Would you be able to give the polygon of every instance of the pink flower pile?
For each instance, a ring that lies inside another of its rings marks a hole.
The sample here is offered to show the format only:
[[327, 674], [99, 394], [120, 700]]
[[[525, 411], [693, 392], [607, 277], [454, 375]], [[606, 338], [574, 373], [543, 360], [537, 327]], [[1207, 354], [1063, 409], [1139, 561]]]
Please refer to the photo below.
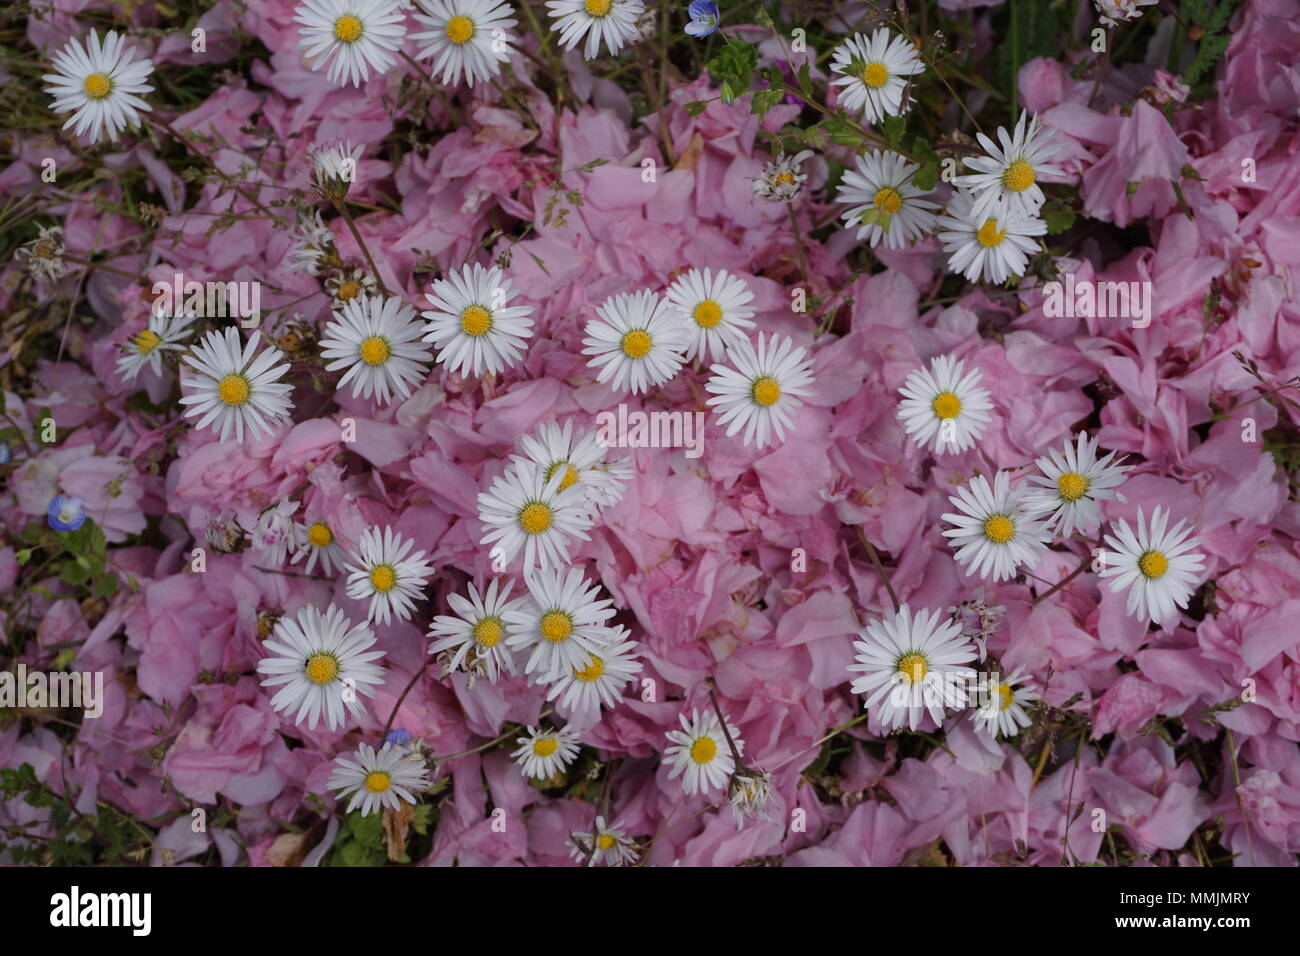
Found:
[[[281, 834], [306, 831], [320, 861], [349, 809], [330, 776], [390, 733], [425, 772], [413, 802], [432, 808], [415, 863], [562, 865], [588, 861], [727, 866], [764, 858], [790, 865], [1015, 864], [1295, 865], [1300, 840], [1300, 505], [1295, 496], [1300, 443], [1300, 343], [1300, 23], [1289, 0], [1245, 0], [1207, 98], [1186, 109], [1177, 76], [1134, 62], [1076, 80], [1087, 50], [1025, 62], [1017, 74], [1021, 107], [1055, 132], [1060, 182], [1079, 191], [1079, 222], [1056, 266], [1079, 281], [1151, 283], [1150, 326], [1115, 317], [1048, 315], [1041, 276], [1002, 288], [953, 279], [937, 235], [875, 254], [867, 273], [827, 180], [855, 151], [832, 143], [801, 162], [806, 179], [789, 204], [756, 196], [754, 184], [777, 153], [764, 136], [798, 120], [801, 104], [776, 103], [762, 117], [722, 100], [709, 77], [665, 85], [657, 110], [644, 116], [602, 60], [563, 56], [568, 99], [557, 103], [536, 40], [522, 27], [505, 85], [441, 86], [403, 58], [356, 86], [332, 84], [304, 58], [292, 0], [220, 2], [202, 16], [207, 53], [193, 55], [188, 31], [134, 37], [158, 69], [195, 62], [226, 75], [202, 102], [178, 104], [156, 78], [145, 123], [91, 154], [69, 135], [7, 134], [17, 158], [0, 172], [0, 200], [48, 196], [67, 256], [62, 274], [33, 279], [26, 254], [0, 274], [3, 311], [62, 302], [53, 347], [6, 378], [4, 421], [22, 433], [0, 483], [4, 667], [104, 673], [103, 715], [0, 710], [0, 767], [24, 764], [87, 815], [112, 806], [154, 832], [149, 862], [276, 863]], [[617, 408], [707, 414], [702, 455], [656, 446], [606, 449], [628, 474], [558, 567], [581, 569], [640, 664], [596, 713], [576, 713], [522, 666], [476, 675], [429, 650], [432, 620], [496, 578], [527, 594], [523, 562], [493, 556], [479, 502], [545, 422], [589, 430]], [[1157, 625], [1135, 615], [1092, 565], [1095, 534], [1056, 537], [1004, 581], [966, 574], [945, 534], [959, 488], [1005, 470], [1017, 484], [1082, 431], [1129, 466], [1118, 497], [1102, 502], [1107, 532], [1159, 507], [1191, 529], [1203, 562], [1185, 606]], [[753, 330], [805, 348], [812, 381], [786, 432], [763, 447], [726, 434], [709, 402], [713, 355], [636, 394], [601, 382], [583, 349], [598, 308], [619, 293], [664, 292], [689, 269], [727, 270], [750, 290]], [[519, 359], [496, 374], [470, 374], [427, 360], [406, 395], [358, 397], [309, 352], [337, 311], [325, 276], [293, 267], [298, 208], [319, 210], [340, 259], [333, 291], [354, 272], [422, 311], [433, 282], [472, 264], [499, 267], [534, 324]], [[173, 361], [128, 381], [118, 361], [148, 326], [154, 283], [187, 280], [261, 283], [260, 345], [291, 366], [292, 409], [266, 433], [222, 440], [179, 405], [193, 371]], [[963, 707], [941, 708], [895, 730], [852, 689], [855, 639], [894, 612], [889, 587], [903, 604], [956, 620], [984, 670], [1019, 671], [1042, 699], [1025, 704], [1030, 726], [994, 737]], [[372, 632], [384, 678], [333, 721], [295, 723], [258, 667], [303, 609], [333, 607]], [[988, 423], [968, 449], [937, 453], [910, 440], [898, 416], [905, 379], [940, 355], [960, 359], [989, 394]], [[96, 598], [50, 576], [20, 536], [58, 494], [76, 496], [105, 537], [116, 593]], [[376, 620], [347, 579], [364, 534], [391, 527], [431, 566], [408, 613]], [[273, 560], [277, 508], [291, 525], [328, 524], [344, 555], [334, 566]], [[356, 230], [313, 187], [313, 149], [346, 141], [362, 148], [346, 201]], [[513, 756], [531, 728], [567, 728], [577, 744], [557, 777], [531, 781]], [[77, 4], [60, 2], [28, 23], [28, 40], [44, 59], [90, 29]], [[720, 709], [742, 761], [722, 741], [714, 773], [674, 765]], [[49, 812], [14, 797], [0, 804], [0, 842], [49, 834]], [[742, 767], [767, 781], [750, 814], [732, 810]], [[105, 170], [91, 192], [52, 193], [93, 164]], [[133, 195], [115, 174], [143, 168], [146, 187]], [[760, 65], [787, 60], [781, 47], [762, 45]], [[143, 9], [117, 29], [156, 26]], [[979, 50], [994, 43], [980, 9]], [[625, 47], [616, 62], [645, 70]]]

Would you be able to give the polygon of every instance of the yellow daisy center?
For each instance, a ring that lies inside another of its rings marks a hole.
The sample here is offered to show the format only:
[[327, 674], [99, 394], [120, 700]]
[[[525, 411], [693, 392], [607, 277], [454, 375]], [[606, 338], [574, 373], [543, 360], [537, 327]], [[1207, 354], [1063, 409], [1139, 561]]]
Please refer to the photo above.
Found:
[[609, 14], [612, 4], [612, 0], [585, 0], [585, 9], [588, 14], [593, 17], [603, 17]]
[[367, 774], [364, 781], [364, 786], [366, 790], [372, 793], [383, 793], [390, 789], [391, 783], [391, 777], [387, 772], [375, 770]]
[[463, 45], [473, 37], [475, 30], [473, 21], [468, 16], [458, 15], [451, 18], [446, 24], [446, 36], [453, 44]]
[[462, 312], [461, 319], [462, 330], [465, 334], [476, 337], [486, 334], [492, 327], [491, 312], [481, 305], [471, 305]]
[[545, 505], [538, 502], [532, 502], [525, 506], [519, 513], [519, 524], [524, 531], [529, 534], [541, 534], [550, 528], [552, 521], [551, 509]]
[[711, 762], [715, 757], [717, 750], [717, 743], [710, 737], [701, 737], [694, 742], [690, 750], [690, 756], [696, 763], [703, 764]]
[[623, 337], [621, 344], [622, 351], [630, 358], [639, 359], [648, 354], [652, 347], [653, 341], [649, 333], [643, 330], [638, 329], [627, 332]]
[[484, 618], [473, 628], [473, 637], [477, 644], [489, 649], [499, 643], [503, 636], [503, 628], [501, 622], [495, 618]]
[[542, 616], [540, 627], [542, 635], [549, 643], [560, 643], [566, 641], [571, 635], [573, 628], [572, 620], [567, 614], [561, 611], [556, 610], [548, 612]]
[[595, 681], [603, 674], [604, 668], [603, 659], [592, 654], [591, 663], [584, 669], [580, 670], [575, 668], [573, 672], [576, 679], [585, 682], [591, 682]]
[[218, 385], [218, 397], [223, 403], [233, 406], [242, 406], [248, 401], [251, 393], [249, 382], [244, 376], [237, 374], [230, 374], [221, 379]]
[[783, 172], [775, 177], [775, 183], [783, 185], [791, 185], [795, 183], [795, 178], [793, 174], [789, 172]]
[[1139, 569], [1143, 575], [1149, 579], [1157, 579], [1163, 576], [1168, 568], [1168, 560], [1164, 554], [1158, 551], [1148, 551], [1141, 556], [1138, 563]]
[[899, 659], [897, 663], [897, 672], [902, 675], [909, 683], [916, 684], [924, 680], [928, 673], [928, 664], [924, 656], [920, 653], [912, 652]]
[[558, 743], [555, 739], [549, 738], [544, 738], [535, 741], [533, 745], [533, 751], [535, 755], [542, 757], [547, 757], [554, 753], [558, 748]]
[[1080, 474], [1073, 472], [1067, 472], [1060, 475], [1057, 480], [1058, 491], [1062, 499], [1072, 502], [1078, 500], [1089, 490], [1090, 484], [1087, 478]]
[[977, 233], [977, 240], [982, 247], [991, 248], [1000, 244], [1006, 236], [1006, 229], [999, 230], [997, 219], [988, 219], [980, 228]]
[[613, 848], [616, 842], [614, 838], [608, 834], [599, 834], [596, 839], [596, 845], [599, 850], [607, 851]]
[[112, 82], [109, 76], [103, 73], [91, 73], [84, 81], [83, 88], [86, 95], [92, 99], [99, 100], [108, 96], [112, 89]]
[[723, 316], [722, 309], [716, 301], [710, 300], [704, 300], [697, 305], [693, 311], [693, 316], [698, 325], [704, 328], [712, 328], [718, 325]]
[[996, 691], [1000, 698], [999, 705], [999, 710], [1005, 710], [1010, 707], [1014, 700], [1013, 690], [1009, 684], [1001, 684], [996, 687]]
[[751, 390], [751, 397], [756, 404], [765, 407], [769, 407], [775, 404], [781, 397], [781, 388], [775, 379], [765, 376], [754, 381]]
[[343, 303], [351, 300], [357, 296], [362, 290], [362, 284], [359, 280], [353, 279], [348, 279], [339, 284], [338, 288], [335, 294], [335, 298]]
[[984, 522], [984, 534], [987, 539], [997, 544], [1004, 544], [1012, 539], [1015, 532], [1015, 526], [1012, 520], [1004, 515], [993, 515]]
[[579, 480], [579, 474], [576, 468], [570, 463], [566, 461], [558, 461], [550, 465], [546, 473], [546, 478], [548, 482], [562, 466], [566, 469], [564, 476], [561, 481], [559, 486], [559, 490], [564, 490], [570, 487]]
[[1031, 187], [1036, 182], [1036, 175], [1033, 165], [1022, 159], [1011, 163], [1003, 173], [1002, 182], [1006, 189], [1016, 192], [1021, 192]]
[[133, 343], [137, 351], [141, 354], [147, 354], [159, 346], [162, 342], [161, 337], [152, 330], [146, 329], [137, 334], [133, 339]]
[[370, 336], [361, 343], [359, 353], [361, 359], [366, 365], [375, 366], [384, 364], [389, 358], [391, 354], [390, 346], [384, 339], [378, 336]]
[[320, 685], [329, 684], [337, 679], [339, 672], [339, 665], [337, 659], [331, 654], [321, 652], [315, 654], [308, 658], [305, 667], [305, 673], [307, 677], [313, 684]]
[[396, 574], [393, 568], [387, 565], [378, 565], [372, 571], [370, 575], [371, 584], [375, 591], [382, 593], [386, 593], [390, 591], [396, 586], [397, 580]]
[[952, 392], [942, 392], [933, 399], [932, 406], [937, 418], [946, 420], [956, 418], [961, 411], [962, 404], [959, 398]]
[[897, 190], [891, 187], [885, 187], [877, 191], [873, 199], [873, 205], [891, 215], [896, 214], [901, 208], [904, 199]]
[[883, 63], [875, 62], [866, 65], [861, 74], [863, 82], [868, 86], [877, 89], [884, 86], [889, 78], [889, 72]]
[[334, 26], [334, 35], [339, 41], [350, 44], [358, 40], [364, 32], [364, 26], [360, 18], [352, 14], [345, 14], [337, 19]]
[[314, 547], [321, 548], [327, 547], [333, 542], [334, 537], [330, 528], [323, 522], [317, 522], [309, 526], [306, 533], [308, 540]]

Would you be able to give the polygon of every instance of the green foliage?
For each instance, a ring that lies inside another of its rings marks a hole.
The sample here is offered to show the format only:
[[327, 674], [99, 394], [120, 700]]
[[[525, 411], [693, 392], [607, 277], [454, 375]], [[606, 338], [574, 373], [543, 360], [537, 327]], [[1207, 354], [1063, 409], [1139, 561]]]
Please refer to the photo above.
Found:
[[383, 835], [382, 814], [377, 812], [364, 817], [358, 809], [348, 815], [337, 833], [330, 866], [363, 867], [383, 866], [387, 861]]
[[[0, 768], [0, 798], [7, 801], [20, 798], [31, 807], [48, 810], [47, 823], [0, 827], [0, 850], [6, 851], [17, 864], [60, 866], [122, 864], [142, 859], [154, 835], [131, 817], [106, 804], [99, 804], [95, 817], [87, 817], [74, 809], [75, 797], [62, 795], [38, 778], [30, 762], [15, 768]], [[29, 830], [34, 834], [31, 839], [25, 835]]]
[[728, 37], [727, 42], [717, 55], [708, 61], [707, 68], [712, 78], [722, 82], [723, 96], [724, 102], [729, 102], [749, 91], [751, 86], [753, 73], [757, 65], [758, 51], [754, 45]]
[[1212, 10], [1208, 7], [1207, 0], [1188, 0], [1185, 5], [1185, 21], [1199, 27], [1203, 34], [1200, 38], [1194, 60], [1183, 73], [1183, 80], [1190, 86], [1194, 86], [1213, 69], [1230, 44], [1231, 35], [1227, 31], [1228, 21], [1242, 0], [1220, 0]]

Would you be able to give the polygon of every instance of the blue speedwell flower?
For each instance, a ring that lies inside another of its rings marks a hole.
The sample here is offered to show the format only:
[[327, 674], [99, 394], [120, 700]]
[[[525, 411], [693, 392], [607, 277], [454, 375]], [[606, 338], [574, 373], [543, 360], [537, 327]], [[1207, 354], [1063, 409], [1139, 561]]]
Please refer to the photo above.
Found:
[[691, 18], [684, 31], [693, 37], [704, 37], [714, 33], [717, 29], [720, 15], [718, 6], [711, 0], [694, 0], [688, 6], [688, 14]]
[[397, 746], [404, 746], [409, 744], [412, 738], [408, 730], [398, 728], [389, 732], [385, 739], [385, 744]]
[[0, 441], [0, 465], [10, 464], [12, 458], [12, 453], [9, 445], [5, 442]]
[[79, 497], [68, 497], [61, 494], [51, 499], [48, 508], [48, 524], [54, 531], [74, 531], [81, 527], [86, 519], [82, 501]]

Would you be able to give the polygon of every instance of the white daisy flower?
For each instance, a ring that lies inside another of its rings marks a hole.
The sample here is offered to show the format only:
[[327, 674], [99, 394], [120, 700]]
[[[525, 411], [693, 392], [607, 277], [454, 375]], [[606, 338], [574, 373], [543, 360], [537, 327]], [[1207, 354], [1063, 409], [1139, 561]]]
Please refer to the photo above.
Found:
[[508, 580], [494, 578], [488, 585], [484, 594], [480, 595], [474, 584], [470, 582], [468, 599], [457, 594], [448, 594], [447, 601], [455, 615], [438, 615], [431, 623], [427, 636], [434, 639], [428, 648], [429, 654], [446, 654], [449, 672], [459, 668], [473, 674], [482, 674], [494, 682], [501, 673], [514, 674], [515, 664], [512, 653], [503, 640], [506, 632], [505, 613], [520, 610], [527, 600], [522, 596], [510, 601], [511, 585]]
[[612, 480], [608, 472], [597, 468], [604, 457], [604, 449], [597, 443], [595, 430], [575, 430], [574, 421], [569, 418], [562, 427], [555, 423], [544, 423], [538, 427], [535, 434], [523, 436], [519, 442], [528, 460], [542, 468], [547, 481], [558, 472], [563, 472], [559, 487], [562, 492], [576, 485], [580, 486], [589, 499], [595, 486]]
[[668, 302], [678, 315], [681, 323], [690, 333], [685, 352], [685, 359], [714, 357], [722, 358], [726, 345], [747, 337], [748, 331], [756, 326], [751, 317], [755, 311], [749, 304], [754, 298], [744, 281], [724, 270], [717, 271], [692, 269], [675, 281], [665, 293]]
[[272, 569], [283, 568], [287, 556], [302, 546], [303, 534], [301, 526], [294, 521], [293, 516], [301, 505], [298, 501], [282, 500], [276, 505], [263, 511], [259, 516], [255, 527], [250, 534], [251, 546]]
[[603, 863], [607, 866], [623, 866], [636, 861], [638, 855], [634, 842], [625, 836], [617, 826], [607, 826], [604, 816], [596, 816], [595, 831], [590, 833], [579, 832], [572, 834], [570, 854], [575, 861], [591, 866]]
[[875, 124], [889, 116], [903, 115], [910, 104], [905, 99], [910, 81], [909, 77], [923, 73], [924, 66], [913, 43], [906, 37], [892, 34], [888, 29], [879, 28], [868, 37], [856, 33], [835, 49], [831, 69], [838, 77], [831, 81], [831, 85], [840, 87], [838, 102], [848, 110], [861, 110], [869, 124]]
[[423, 363], [431, 359], [431, 348], [420, 343], [421, 326], [415, 319], [415, 310], [396, 297], [373, 296], [347, 302], [326, 326], [320, 342], [322, 358], [328, 371], [347, 370], [338, 385], [339, 389], [351, 382], [353, 397], [368, 398], [373, 394], [379, 405], [387, 404], [393, 396], [410, 397], [412, 385], [420, 383], [427, 373]]
[[519, 608], [502, 613], [507, 630], [506, 644], [513, 650], [530, 651], [523, 672], [539, 682], [550, 682], [572, 671], [590, 667], [592, 654], [605, 654], [613, 633], [606, 623], [615, 613], [610, 598], [599, 599], [600, 585], [588, 581], [580, 568], [569, 568], [566, 572], [562, 570], [543, 570], [528, 576], [527, 584], [531, 600]]
[[62, 226], [53, 225], [39, 228], [37, 237], [25, 243], [15, 251], [15, 259], [28, 261], [27, 269], [35, 279], [44, 283], [53, 283], [65, 274], [66, 267], [63, 257], [66, 251]]
[[308, 604], [299, 611], [296, 620], [286, 615], [277, 620], [272, 636], [264, 644], [270, 655], [257, 662], [257, 671], [265, 676], [261, 682], [262, 687], [279, 687], [271, 701], [272, 708], [299, 724], [305, 720], [312, 731], [322, 717], [328, 730], [337, 730], [345, 724], [345, 709], [358, 719], [365, 713], [358, 696], [374, 697], [377, 688], [384, 683], [383, 669], [374, 662], [384, 656], [382, 651], [368, 651], [377, 639], [365, 622], [353, 624], [338, 607], [331, 605], [324, 614]]
[[189, 338], [194, 317], [187, 315], [156, 314], [151, 312], [145, 329], [130, 338], [129, 344], [123, 346], [123, 354], [119, 357], [116, 370], [125, 382], [133, 382], [141, 371], [147, 367], [155, 377], [162, 374], [162, 354], [169, 351], [183, 351], [182, 342]]
[[803, 405], [814, 381], [811, 371], [812, 363], [803, 347], [795, 347], [792, 338], [765, 337], [759, 333], [757, 351], [747, 338], [739, 340], [728, 348], [727, 357], [737, 368], [716, 364], [704, 388], [713, 395], [707, 401], [719, 414], [718, 424], [725, 427], [728, 438], [744, 428], [743, 443], [763, 448], [773, 441], [783, 440], [785, 429], [792, 426], [794, 411]]
[[989, 411], [992, 407], [987, 390], [978, 386], [982, 378], [979, 369], [974, 367], [964, 375], [964, 362], [945, 355], [932, 358], [928, 369], [923, 367], [911, 372], [900, 389], [903, 398], [899, 405], [897, 416], [911, 440], [919, 446], [937, 452], [962, 452], [975, 445], [990, 420]]
[[856, 239], [866, 239], [872, 248], [882, 243], [889, 249], [900, 249], [916, 239], [928, 234], [935, 228], [939, 204], [919, 197], [931, 194], [911, 184], [911, 180], [920, 167], [907, 161], [898, 153], [873, 150], [856, 158], [856, 169], [845, 170], [835, 201], [852, 205], [841, 217], [848, 227], [857, 227]]
[[764, 771], [744, 768], [737, 771], [729, 780], [728, 793], [737, 830], [741, 830], [746, 819], [752, 817], [759, 817], [764, 820], [772, 820], [767, 809], [773, 793], [772, 776]]
[[1172, 621], [1178, 609], [1185, 609], [1204, 571], [1204, 555], [1192, 551], [1199, 543], [1185, 519], [1180, 521], [1172, 528], [1167, 528], [1171, 512], [1157, 505], [1147, 523], [1143, 510], [1139, 509], [1136, 533], [1123, 518], [1111, 523], [1116, 535], [1105, 535], [1105, 541], [1110, 549], [1102, 552], [1103, 569], [1099, 576], [1116, 578], [1109, 585], [1113, 594], [1128, 589], [1127, 615], [1161, 625]]
[[987, 699], [972, 716], [978, 728], [992, 737], [1011, 737], [1032, 724], [1025, 707], [1042, 698], [1041, 694], [1031, 686], [1023, 683], [1025, 676], [1024, 667], [1018, 667], [1004, 679], [994, 673], [990, 692]]
[[451, 272], [443, 279], [434, 282], [426, 297], [435, 309], [421, 313], [428, 321], [424, 340], [435, 344], [440, 351], [436, 359], [451, 371], [465, 375], [496, 374], [518, 363], [533, 332], [532, 307], [526, 305], [508, 306], [515, 293], [499, 267], [486, 269], [478, 264], [464, 267], [459, 275]]
[[520, 745], [512, 754], [512, 758], [526, 778], [545, 781], [566, 768], [573, 760], [579, 750], [578, 737], [563, 729], [555, 730], [538, 729], [529, 726], [525, 737], [516, 738], [516, 743]]
[[612, 56], [618, 54], [623, 45], [638, 38], [637, 22], [644, 10], [643, 0], [547, 0], [548, 15], [553, 19], [551, 30], [560, 32], [559, 43], [566, 50], [574, 48], [586, 37], [583, 53], [584, 59], [589, 60], [596, 58], [602, 41]]
[[102, 132], [114, 143], [122, 130], [140, 125], [140, 111], [150, 111], [151, 107], [136, 94], [154, 91], [145, 81], [153, 71], [153, 63], [147, 59], [136, 59], [137, 49], [128, 45], [127, 39], [110, 30], [101, 44], [98, 32], [91, 30], [84, 50], [78, 39], [72, 38], [53, 59], [55, 73], [43, 75], [43, 79], [51, 84], [45, 90], [56, 98], [51, 109], [58, 114], [72, 112], [62, 129], [72, 128], [77, 137], [89, 132], [91, 143], [99, 142]]
[[979, 211], [974, 210], [975, 198], [969, 193], [959, 190], [949, 201], [945, 215], [938, 219], [939, 236], [948, 259], [948, 269], [972, 282], [987, 281], [999, 284], [1024, 273], [1030, 256], [1037, 251], [1038, 245], [1031, 237], [1045, 235], [1047, 226], [1042, 219], [1024, 213], [996, 200]]
[[635, 642], [626, 639], [629, 632], [623, 627], [606, 628], [607, 645], [588, 657], [585, 666], [573, 667], [554, 680], [547, 693], [547, 701], [558, 700], [568, 714], [589, 718], [598, 716], [602, 706], [613, 708], [621, 698], [624, 688], [642, 669], [642, 663], [636, 659]]
[[854, 642], [855, 662], [847, 669], [863, 673], [852, 681], [851, 692], [864, 695], [866, 708], [876, 708], [876, 715], [885, 733], [902, 727], [905, 721], [909, 730], [915, 730], [926, 712], [941, 726], [945, 707], [960, 708], [967, 704], [966, 685], [977, 673], [963, 664], [976, 658], [975, 648], [962, 635], [960, 625], [936, 609], [924, 609], [914, 614], [905, 603], [893, 616], [870, 622], [860, 633], [860, 640]]
[[977, 214], [986, 212], [1000, 201], [1009, 209], [1027, 215], [1036, 215], [1046, 198], [1038, 182], [1043, 177], [1059, 176], [1063, 170], [1045, 161], [1059, 151], [1059, 145], [1053, 142], [1053, 133], [1036, 118], [1022, 112], [1011, 136], [1003, 126], [996, 129], [1000, 147], [983, 133], [977, 133], [977, 140], [986, 152], [986, 156], [965, 158], [965, 165], [977, 172], [954, 178], [955, 187], [971, 190], [977, 196], [975, 210]]
[[496, 544], [494, 557], [510, 563], [522, 555], [523, 569], [526, 574], [535, 567], [548, 568], [568, 563], [570, 537], [585, 539], [591, 524], [585, 492], [579, 487], [559, 490], [566, 473], [557, 470], [548, 481], [544, 469], [524, 459], [515, 459], [487, 490], [477, 497], [479, 521], [488, 529], [479, 542], [485, 545]]
[[429, 28], [427, 32], [413, 34], [412, 39], [422, 45], [415, 58], [433, 60], [431, 72], [436, 77], [440, 71], [443, 85], [453, 86], [458, 83], [463, 71], [467, 86], [473, 87], [475, 80], [486, 82], [500, 73], [502, 63], [508, 61], [513, 52], [509, 45], [511, 38], [507, 31], [517, 24], [512, 5], [498, 0], [416, 0], [422, 13], [415, 13], [415, 19]]
[[[710, 711], [693, 710], [690, 719], [683, 712], [679, 717], [682, 729], [669, 731], [665, 734], [669, 743], [663, 758], [670, 764], [669, 781], [682, 776], [684, 794], [691, 795], [726, 788], [736, 765], [724, 732], [715, 715]], [[744, 746], [736, 728], [728, 723], [727, 728], [738, 754], [743, 754]]]
[[773, 202], [790, 202], [797, 197], [809, 175], [801, 170], [802, 162], [816, 154], [811, 150], [804, 150], [789, 158], [781, 151], [773, 161], [767, 164], [761, 174], [752, 181], [753, 196]]
[[1123, 502], [1127, 499], [1113, 489], [1123, 484], [1129, 467], [1122, 464], [1122, 459], [1112, 464], [1117, 452], [1111, 452], [1099, 460], [1097, 456], [1097, 441], [1081, 431], [1077, 438], [1077, 448], [1067, 441], [1063, 454], [1054, 449], [1045, 456], [1037, 459], [1036, 464], [1043, 474], [1028, 477], [1027, 482], [1042, 488], [1027, 490], [1024, 498], [1025, 508], [1038, 513], [1051, 513], [1045, 525], [1064, 537], [1076, 530], [1089, 535], [1100, 526], [1102, 518], [1099, 502], [1113, 498]]
[[405, 34], [403, 6], [394, 0], [305, 0], [296, 10], [295, 20], [302, 25], [300, 45], [308, 58], [313, 60], [312, 69], [317, 71], [328, 62], [328, 80], [339, 85], [353, 84], [358, 87], [369, 78], [372, 69], [381, 75], [394, 65]]
[[587, 366], [599, 370], [596, 379], [618, 392], [629, 390], [635, 395], [671, 380], [683, 364], [683, 350], [687, 347], [689, 335], [684, 323], [668, 302], [649, 290], [643, 290], [630, 294], [621, 293], [608, 298], [597, 310], [600, 317], [586, 323], [583, 354], [592, 356]]
[[197, 373], [183, 378], [181, 383], [192, 390], [178, 401], [190, 407], [184, 417], [200, 417], [194, 428], [201, 429], [213, 424], [223, 442], [233, 430], [238, 441], [243, 441], [245, 428], [254, 439], [271, 432], [293, 408], [289, 395], [293, 386], [278, 381], [290, 371], [289, 364], [274, 365], [281, 353], [269, 348], [256, 355], [256, 348], [261, 332], [254, 332], [242, 349], [238, 329], [228, 327], [222, 331], [210, 331], [183, 361]]
[[291, 559], [291, 563], [296, 563], [306, 557], [305, 573], [310, 574], [319, 560], [324, 575], [332, 576], [336, 568], [341, 569], [346, 565], [348, 556], [329, 524], [321, 518], [302, 528], [302, 543]]
[[326, 278], [324, 288], [327, 294], [331, 297], [333, 310], [341, 310], [350, 302], [357, 302], [365, 298], [378, 295], [378, 286], [375, 278], [363, 269], [346, 268]]
[[1143, 12], [1140, 8], [1157, 4], [1158, 0], [1094, 0], [1094, 4], [1098, 14], [1099, 20], [1103, 25], [1110, 27], [1129, 20], [1140, 18]]
[[948, 499], [960, 513], [945, 513], [941, 517], [955, 526], [942, 532], [956, 550], [954, 558], [968, 574], [986, 578], [991, 574], [994, 581], [1012, 579], [1020, 565], [1033, 563], [1044, 550], [1048, 534], [1041, 523], [1025, 506], [1021, 489], [1011, 489], [1009, 472], [998, 470], [991, 488], [985, 476], [979, 475]]
[[289, 271], [302, 272], [314, 276], [318, 275], [333, 253], [334, 243], [334, 233], [324, 222], [319, 212], [314, 210], [308, 215], [299, 215], [292, 238], [294, 242], [287, 256], [287, 267]]
[[364, 530], [357, 552], [345, 569], [348, 573], [347, 596], [359, 600], [369, 599], [368, 620], [384, 625], [393, 617], [403, 620], [410, 620], [416, 600], [422, 599], [424, 586], [434, 569], [424, 561], [424, 550], [412, 552], [414, 541], [405, 539], [387, 525], [382, 532], [377, 527]]
[[353, 794], [345, 812], [350, 813], [359, 806], [363, 816], [385, 809], [399, 810], [403, 801], [412, 804], [416, 803], [416, 795], [428, 788], [425, 761], [407, 748], [386, 743], [378, 752], [364, 742], [353, 755], [338, 757], [327, 783], [329, 789], [337, 791], [340, 799]]

